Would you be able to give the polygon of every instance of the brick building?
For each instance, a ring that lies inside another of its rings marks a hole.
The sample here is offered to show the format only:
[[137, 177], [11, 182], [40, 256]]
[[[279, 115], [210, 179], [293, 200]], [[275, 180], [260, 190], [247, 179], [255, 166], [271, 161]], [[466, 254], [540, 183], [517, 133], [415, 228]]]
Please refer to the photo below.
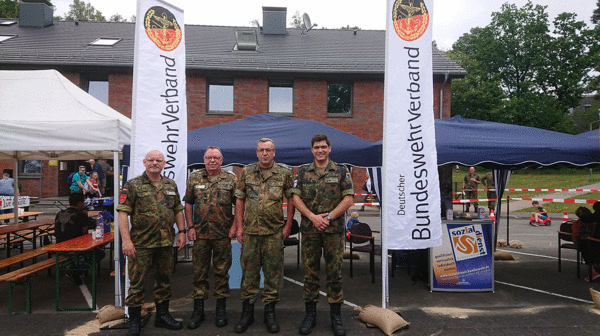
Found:
[[[377, 141], [382, 138], [385, 31], [316, 29], [310, 30], [286, 28], [286, 8], [263, 7], [263, 28], [185, 25], [188, 125], [189, 130], [218, 124], [262, 113], [272, 113], [297, 118], [316, 120], [370, 141]], [[49, 20], [23, 20], [26, 13], [21, 5], [21, 20], [0, 19], [0, 70], [57, 69], [74, 83], [125, 115], [131, 118], [134, 38], [134, 24], [109, 22], [53, 22]], [[75, 169], [76, 163], [70, 162], [60, 171], [61, 163], [43, 161], [34, 173], [26, 174], [20, 179], [24, 194], [41, 197], [51, 197], [68, 193], [64, 182], [68, 174]], [[466, 72], [441, 52], [433, 48], [434, 95], [435, 117], [450, 118], [451, 79], [464, 77]], [[0, 160], [0, 170], [13, 170], [13, 160]], [[36, 163], [22, 162], [19, 169], [31, 165]], [[46, 11], [47, 4], [42, 0], [39, 5]]]

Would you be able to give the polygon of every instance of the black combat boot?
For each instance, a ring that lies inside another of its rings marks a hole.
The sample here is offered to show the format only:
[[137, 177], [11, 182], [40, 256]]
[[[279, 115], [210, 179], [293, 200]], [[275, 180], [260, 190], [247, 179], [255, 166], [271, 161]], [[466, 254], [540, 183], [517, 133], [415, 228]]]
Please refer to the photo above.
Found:
[[264, 310], [264, 323], [267, 327], [267, 330], [271, 333], [275, 333], [279, 332], [280, 329], [279, 325], [276, 320], [275, 311], [275, 307], [276, 303], [275, 302], [271, 302], [271, 303], [266, 304]]
[[128, 335], [133, 336], [139, 336], [141, 331], [141, 306], [137, 306], [135, 307], [128, 307], [129, 323], [129, 330]]
[[303, 320], [299, 329], [299, 333], [302, 335], [309, 335], [312, 331], [312, 330], [316, 325], [316, 302], [306, 302], [305, 304], [306, 310], [306, 314]]
[[228, 325], [228, 318], [226, 310], [226, 298], [218, 298], [216, 304], [216, 316], [215, 325], [220, 328]]
[[172, 330], [179, 330], [183, 328], [182, 322], [177, 321], [170, 315], [169, 310], [169, 300], [160, 303], [156, 302], [156, 314], [154, 324], [155, 327], [162, 328], [166, 328]]
[[200, 299], [194, 299], [194, 308], [191, 316], [187, 326], [188, 329], [194, 329], [198, 328], [205, 319], [204, 308], [204, 300]]
[[244, 333], [253, 322], [254, 324], [254, 304], [251, 304], [249, 300], [245, 300], [243, 303], [242, 312], [240, 320], [235, 326], [234, 331], [237, 333]]
[[341, 315], [341, 303], [331, 303], [330, 306], [331, 310], [330, 314], [332, 325], [333, 332], [335, 336], [345, 336], [346, 334], [345, 328], [343, 324], [343, 321]]

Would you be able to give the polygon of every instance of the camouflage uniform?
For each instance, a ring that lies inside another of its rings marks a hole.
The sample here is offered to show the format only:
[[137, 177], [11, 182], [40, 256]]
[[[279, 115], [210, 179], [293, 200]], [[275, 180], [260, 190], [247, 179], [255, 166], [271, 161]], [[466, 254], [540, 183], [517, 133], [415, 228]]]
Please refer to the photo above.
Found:
[[[487, 189], [495, 189], [495, 183], [492, 172], [489, 172], [484, 175], [483, 181], [482, 179], [482, 184], [486, 186]], [[496, 199], [497, 195], [496, 191], [487, 191], [487, 198], [490, 199]], [[495, 210], [496, 206], [496, 201], [488, 201], [488, 208], [491, 210]]]
[[229, 280], [228, 272], [232, 263], [231, 240], [228, 235], [233, 222], [233, 205], [235, 201], [234, 192], [237, 185], [236, 176], [224, 170], [220, 170], [219, 174], [210, 178], [205, 168], [191, 174], [186, 184], [186, 192], [183, 201], [194, 205], [194, 220], [193, 225], [196, 235], [193, 250], [194, 277], [193, 282], [193, 299], [208, 300], [209, 285], [208, 272], [212, 258], [215, 275], [215, 287], [214, 296], [218, 298], [230, 297]]
[[284, 195], [288, 198], [292, 195], [288, 192], [292, 186], [291, 171], [275, 163], [268, 169], [261, 169], [258, 163], [244, 167], [240, 176], [235, 196], [245, 200], [245, 206], [243, 226], [244, 232], [244, 240], [241, 260], [243, 273], [241, 286], [242, 290], [241, 301], [249, 300], [251, 304], [255, 303], [259, 292], [260, 272], [262, 267], [265, 280], [264, 284], [263, 301], [265, 305], [273, 302], [278, 303], [283, 263], [283, 232], [284, 220], [282, 208]]
[[169, 300], [171, 295], [170, 276], [173, 271], [174, 262], [173, 243], [175, 239], [175, 234], [173, 226], [175, 222], [175, 214], [184, 209], [180, 201], [180, 196], [175, 181], [162, 176], [159, 185], [155, 188], [145, 172], [140, 176], [132, 179], [123, 186], [121, 201], [116, 210], [125, 212], [129, 214], [131, 223], [130, 236], [136, 251], [134, 258], [129, 258], [128, 269], [130, 280], [130, 286], [128, 295], [126, 299], [126, 305], [131, 307], [140, 306], [144, 303], [144, 285], [151, 269], [154, 269], [156, 283], [154, 289], [155, 300], [159, 303]]
[[[302, 215], [301, 225], [302, 239], [302, 257], [305, 268], [304, 289], [304, 302], [317, 302], [319, 295], [319, 276], [321, 255], [324, 255], [326, 266], [328, 303], [343, 303], [343, 295], [341, 269], [343, 264], [344, 236], [345, 229], [343, 216], [334, 219], [325, 230], [319, 231], [315, 228], [309, 218]], [[327, 213], [335, 209], [345, 196], [350, 195], [355, 196], [351, 177], [346, 167], [337, 164], [331, 160], [323, 172], [317, 171], [313, 163], [301, 167], [294, 183], [294, 187], [290, 192], [299, 196], [309, 210], [315, 214]]]
[[[465, 198], [468, 199], [478, 199], [478, 192], [477, 190], [478, 186], [476, 182], [471, 181], [471, 178], [475, 178], [475, 180], [480, 181], [480, 176], [476, 173], [474, 173], [472, 177], [470, 173], [466, 174], [463, 181], [465, 185]], [[466, 203], [466, 208], [467, 212], [469, 211], [471, 203]], [[478, 202], [474, 202], [473, 204], [475, 209], [476, 211], [478, 207]]]

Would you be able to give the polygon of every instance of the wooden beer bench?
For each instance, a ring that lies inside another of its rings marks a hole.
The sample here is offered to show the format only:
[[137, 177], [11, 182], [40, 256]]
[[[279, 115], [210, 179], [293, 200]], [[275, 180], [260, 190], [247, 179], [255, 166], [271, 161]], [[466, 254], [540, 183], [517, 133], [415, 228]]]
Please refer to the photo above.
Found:
[[[43, 270], [48, 270], [57, 264], [53, 257], [45, 260], [32, 264], [4, 274], [0, 276], [0, 282], [9, 282], [9, 306], [8, 308], [9, 314], [13, 314], [13, 289], [17, 286], [22, 286], [25, 288], [26, 302], [26, 309], [23, 313], [31, 314], [32, 298], [31, 293], [32, 289], [31, 282], [31, 276]], [[0, 269], [9, 268], [9, 267], [19, 263], [23, 266], [23, 262], [29, 259], [35, 259], [35, 257], [50, 253], [43, 248], [38, 248], [6, 259], [0, 260]], [[63, 261], [68, 258], [62, 256], [59, 260]]]

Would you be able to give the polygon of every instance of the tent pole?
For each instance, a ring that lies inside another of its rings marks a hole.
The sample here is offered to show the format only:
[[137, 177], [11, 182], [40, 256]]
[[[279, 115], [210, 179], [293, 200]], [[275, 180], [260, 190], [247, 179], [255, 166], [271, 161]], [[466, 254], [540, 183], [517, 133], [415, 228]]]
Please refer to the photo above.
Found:
[[114, 195], [113, 204], [114, 232], [114, 243], [113, 250], [114, 248], [115, 277], [115, 306], [120, 307], [124, 304], [122, 302], [121, 283], [122, 274], [120, 264], [120, 239], [117, 209], [117, 202], [119, 202], [120, 187], [119, 180], [120, 175], [119, 158], [119, 152], [114, 150], [113, 155], [113, 193]]
[[[18, 155], [16, 151], [13, 159], [14, 163], [13, 176], [14, 183], [13, 188], [14, 193], [13, 194], [13, 223], [17, 225], [19, 219], [18, 214], [18, 200], [19, 196], [18, 181]], [[9, 248], [11, 247], [7, 247], [7, 249]]]

